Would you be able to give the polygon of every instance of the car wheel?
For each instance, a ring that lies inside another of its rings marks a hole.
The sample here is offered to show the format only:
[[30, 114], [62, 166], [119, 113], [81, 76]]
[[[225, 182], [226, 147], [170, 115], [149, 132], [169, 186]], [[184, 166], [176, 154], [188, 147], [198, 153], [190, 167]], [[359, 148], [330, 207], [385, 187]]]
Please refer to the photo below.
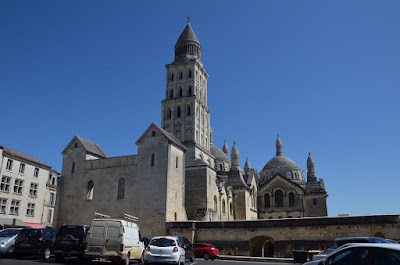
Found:
[[127, 254], [122, 263], [124, 265], [129, 265], [130, 263], [130, 254]]
[[51, 252], [49, 248], [46, 248], [43, 252], [42, 257], [44, 260], [48, 260], [50, 257]]
[[189, 261], [192, 262], [194, 261], [194, 256], [193, 256], [189, 258]]
[[4, 256], [9, 257], [14, 255], [14, 251], [15, 249], [13, 245], [9, 247], [6, 252]]
[[208, 260], [210, 257], [209, 253], [205, 253], [203, 257], [204, 257], [205, 260]]
[[55, 257], [56, 262], [63, 262], [64, 258], [64, 255], [60, 254], [56, 254]]

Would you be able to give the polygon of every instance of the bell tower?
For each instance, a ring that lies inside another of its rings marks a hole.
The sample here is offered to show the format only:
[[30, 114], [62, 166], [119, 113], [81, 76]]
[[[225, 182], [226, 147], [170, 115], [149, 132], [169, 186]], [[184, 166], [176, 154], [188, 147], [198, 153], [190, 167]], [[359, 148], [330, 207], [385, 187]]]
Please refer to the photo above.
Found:
[[172, 63], [166, 65], [166, 83], [165, 98], [162, 102], [162, 108], [161, 127], [172, 134], [187, 147], [186, 158], [186, 163], [189, 163], [195, 159], [200, 159], [213, 165], [213, 159], [210, 153], [211, 132], [210, 123], [210, 111], [207, 106], [207, 83], [208, 75], [203, 66], [201, 59], [201, 45], [190, 24], [190, 18], [188, 17], [187, 25], [181, 34], [175, 46], [175, 57]]

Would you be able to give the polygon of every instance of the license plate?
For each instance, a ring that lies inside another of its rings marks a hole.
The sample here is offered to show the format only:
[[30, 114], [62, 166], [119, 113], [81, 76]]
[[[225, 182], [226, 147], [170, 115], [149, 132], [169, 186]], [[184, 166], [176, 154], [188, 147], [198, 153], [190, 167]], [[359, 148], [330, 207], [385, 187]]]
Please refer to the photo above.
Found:
[[72, 241], [60, 241], [61, 244], [67, 245], [72, 244]]
[[29, 243], [21, 243], [20, 246], [25, 247], [31, 247], [31, 244]]

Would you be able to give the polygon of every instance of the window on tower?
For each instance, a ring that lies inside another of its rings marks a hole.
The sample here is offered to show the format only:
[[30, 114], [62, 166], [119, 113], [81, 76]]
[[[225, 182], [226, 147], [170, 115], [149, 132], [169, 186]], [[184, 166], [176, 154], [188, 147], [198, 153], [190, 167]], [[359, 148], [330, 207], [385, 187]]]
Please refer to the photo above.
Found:
[[182, 88], [179, 88], [179, 97], [182, 97], [183, 96], [183, 92]]
[[191, 114], [191, 110], [190, 106], [187, 106], [187, 116], [190, 116]]
[[174, 74], [171, 74], [171, 81], [174, 81]]
[[168, 110], [168, 117], [167, 115], [168, 119], [170, 119], [172, 118], [172, 112], [170, 108]]
[[177, 116], [178, 118], [181, 117], [181, 109], [178, 105], [177, 110]]
[[171, 89], [170, 92], [170, 98], [173, 98], [173, 89]]
[[189, 71], [189, 78], [193, 77], [192, 76], [192, 71]]
[[183, 79], [183, 74], [184, 73], [180, 72], [180, 79]]
[[189, 96], [192, 95], [192, 87], [190, 86], [188, 90], [188, 94]]

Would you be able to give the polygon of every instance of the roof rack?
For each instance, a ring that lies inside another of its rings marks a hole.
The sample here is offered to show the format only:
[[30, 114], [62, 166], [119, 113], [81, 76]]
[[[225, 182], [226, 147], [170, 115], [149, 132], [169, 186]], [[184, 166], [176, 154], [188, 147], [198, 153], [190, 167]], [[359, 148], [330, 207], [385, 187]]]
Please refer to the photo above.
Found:
[[132, 221], [138, 221], [139, 218], [132, 215], [131, 215], [124, 213], [124, 217], [122, 218]]
[[108, 218], [112, 218], [110, 217], [112, 216], [103, 214], [96, 212], [94, 214], [95, 218], [103, 218], [107, 219]]

